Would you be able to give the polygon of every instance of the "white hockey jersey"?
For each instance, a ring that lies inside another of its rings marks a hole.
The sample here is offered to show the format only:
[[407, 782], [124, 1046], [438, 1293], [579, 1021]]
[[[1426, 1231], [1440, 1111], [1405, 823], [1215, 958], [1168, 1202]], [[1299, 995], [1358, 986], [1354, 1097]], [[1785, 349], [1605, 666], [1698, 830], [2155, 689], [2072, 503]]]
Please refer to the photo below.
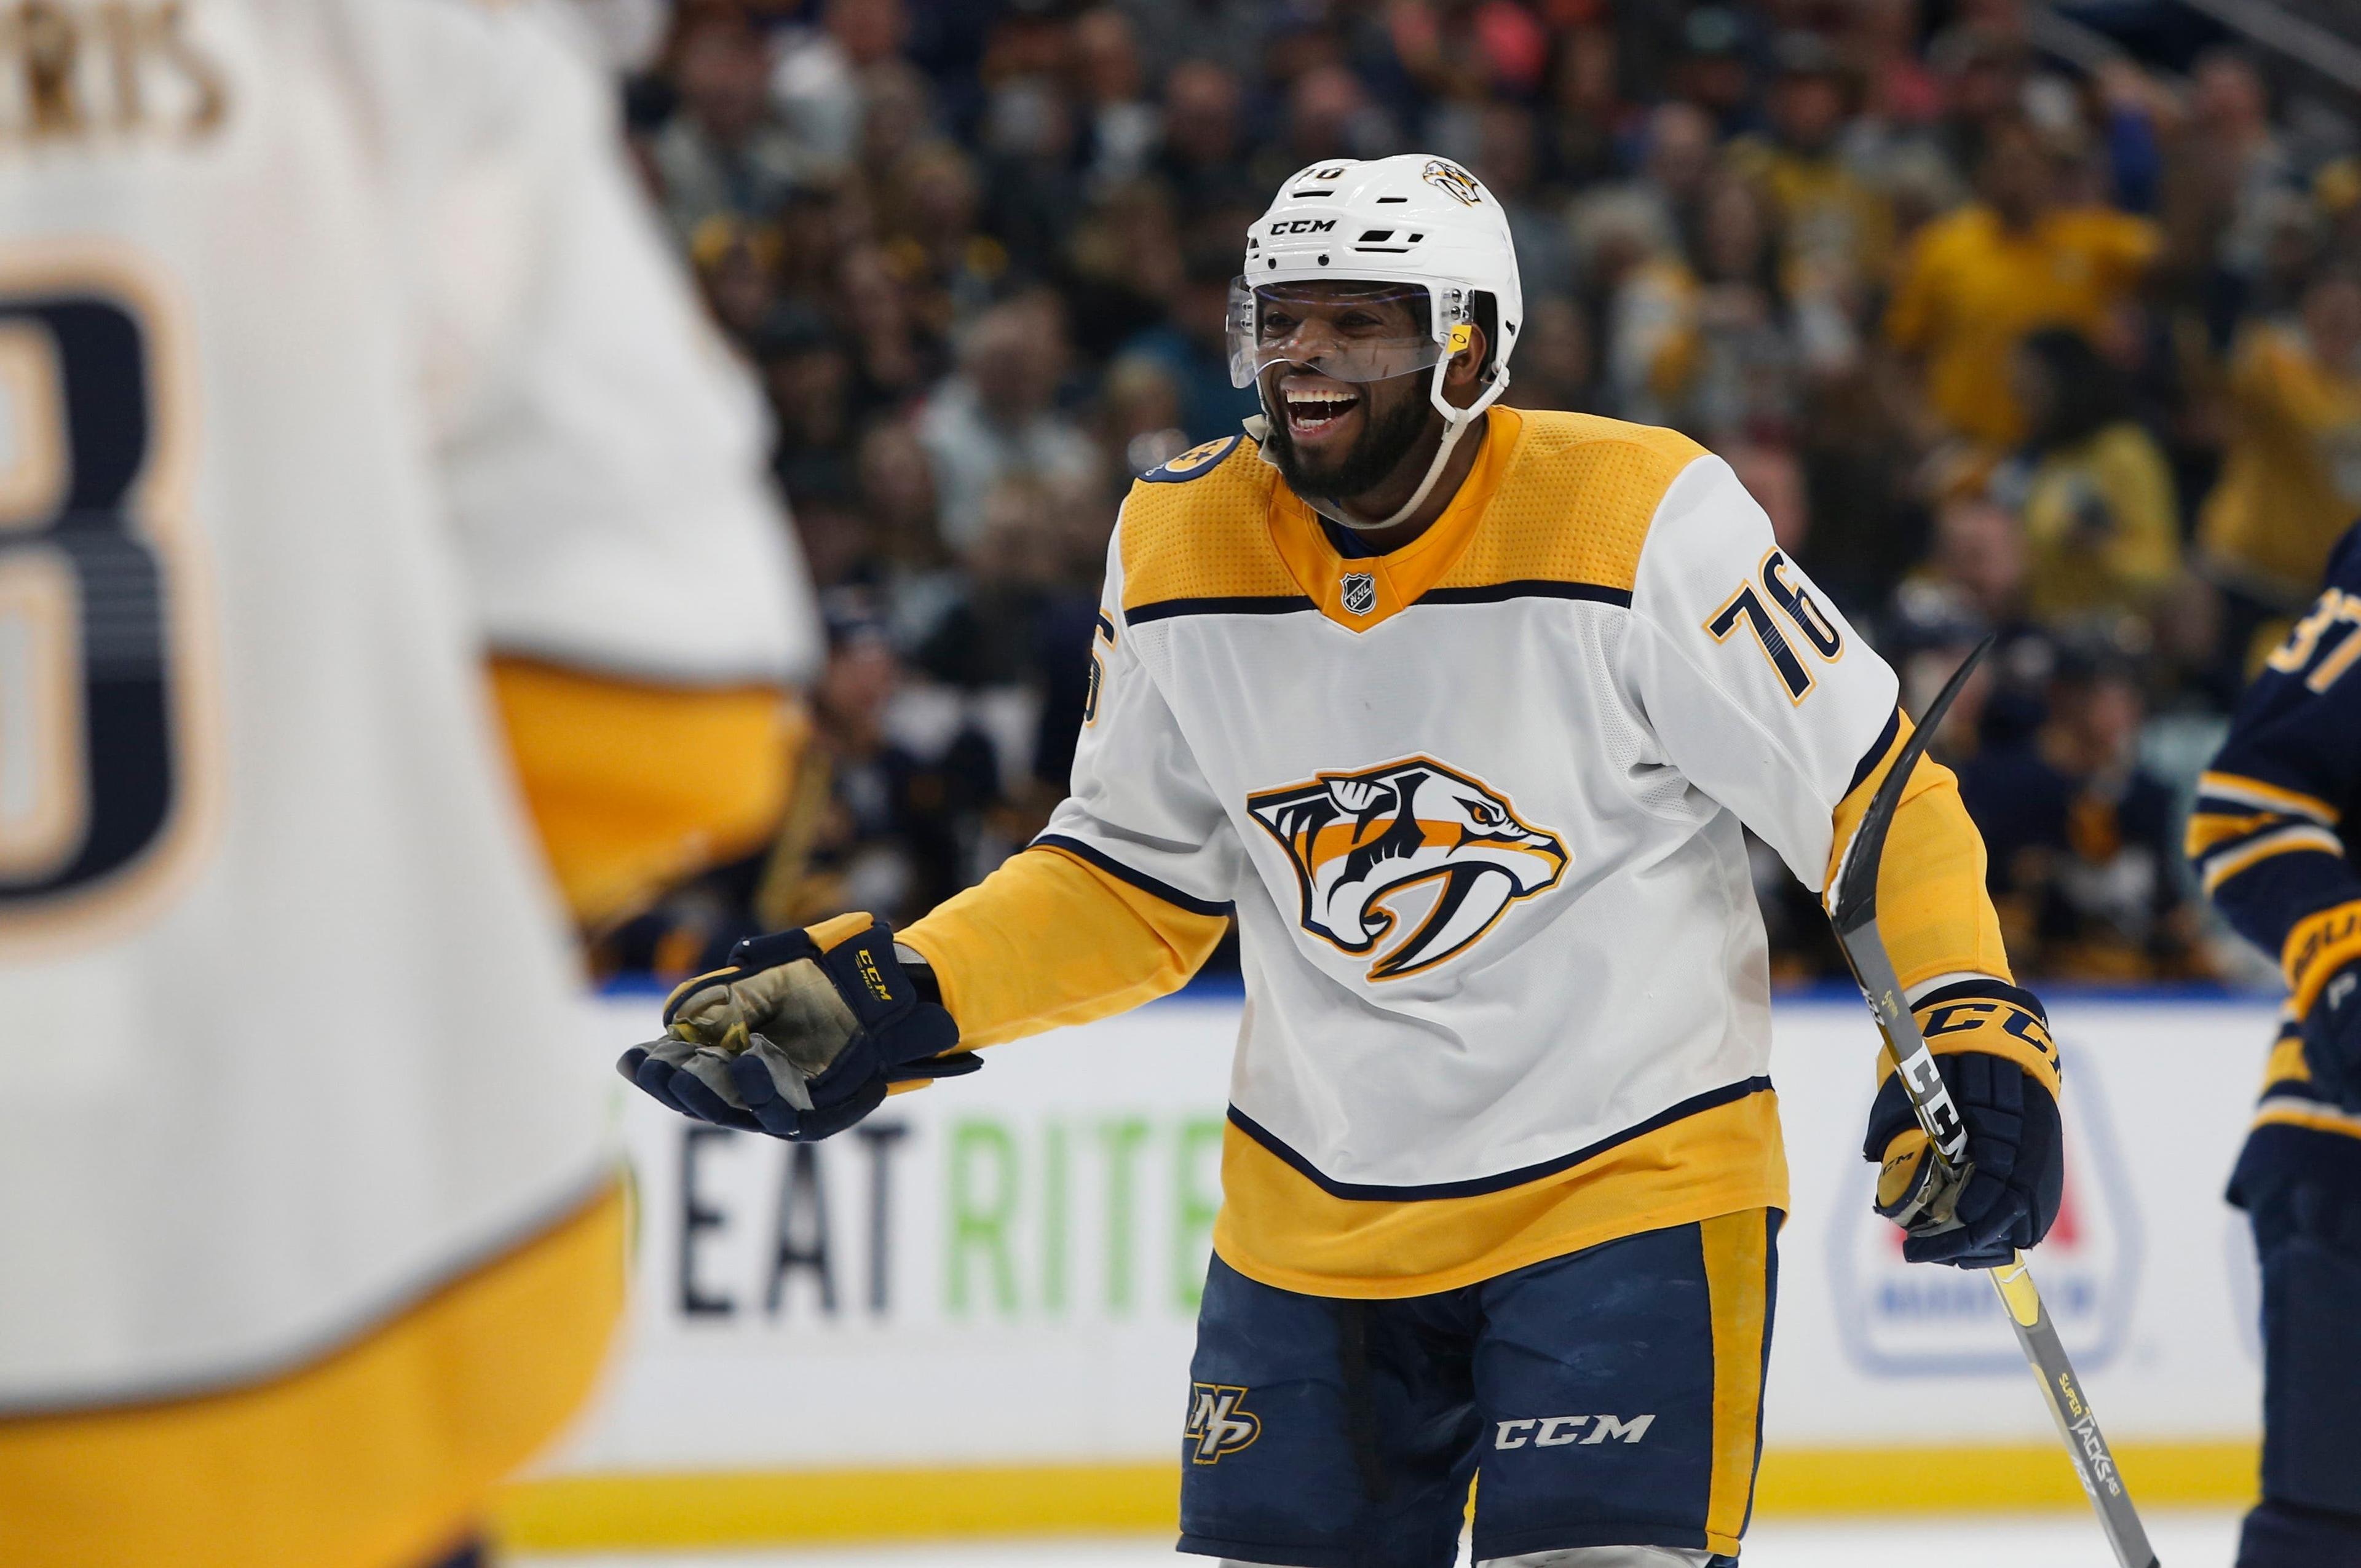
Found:
[[0, 1415], [142, 1400], [242, 1384], [305, 1363], [541, 1228], [611, 1175], [606, 1063], [586, 1047], [567, 936], [509, 780], [483, 690], [488, 643], [694, 681], [783, 680], [813, 648], [797, 563], [760, 477], [762, 432], [751, 387], [720, 358], [628, 181], [603, 82], [565, 46], [542, 8], [424, 0], [193, 0], [181, 6], [59, 5], [73, 78], [38, 102], [14, 95], [39, 72], [11, 54], [0, 95]]
[[[1402, 1296], [1441, 1290], [1625, 1234], [1756, 1207], [1784, 1207], [1785, 1174], [1769, 1065], [1766, 949], [1741, 823], [1816, 890], [1827, 880], [1844, 814], [1900, 732], [1894, 675], [1776, 546], [1760, 510], [1728, 468], [1686, 437], [1610, 420], [1495, 409], [1474, 470], [1439, 521], [1409, 546], [1367, 560], [1343, 556], [1250, 442], [1236, 436], [1188, 453], [1137, 485], [1110, 550], [1092, 713], [1070, 796], [1033, 852], [1060, 854], [1205, 919], [1235, 910], [1246, 995], [1214, 1245], [1249, 1276], [1320, 1295]], [[948, 906], [907, 938], [943, 971], [947, 1003], [987, 1038], [1007, 1034], [950, 927], [986, 913], [983, 902]], [[1939, 972], [1999, 969], [1978, 885], [1966, 941], [1913, 943], [1905, 985]]]

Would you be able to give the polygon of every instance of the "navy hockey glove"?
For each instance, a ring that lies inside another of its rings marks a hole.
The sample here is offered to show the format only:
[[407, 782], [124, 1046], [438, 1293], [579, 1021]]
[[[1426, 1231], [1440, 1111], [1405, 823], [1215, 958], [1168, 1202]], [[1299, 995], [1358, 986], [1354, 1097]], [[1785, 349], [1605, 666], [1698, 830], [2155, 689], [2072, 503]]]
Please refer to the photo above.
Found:
[[2361, 900], [2312, 915], [2297, 924], [2288, 941], [2283, 959], [2301, 1022], [2304, 1058], [2315, 1089], [2344, 1110], [2361, 1114]]
[[697, 1120], [798, 1141], [813, 1141], [841, 1132], [875, 1110], [894, 1086], [971, 1072], [983, 1065], [980, 1057], [956, 1051], [959, 1030], [946, 1009], [897, 959], [890, 928], [867, 915], [843, 916], [814, 927], [746, 939], [732, 948], [730, 967], [691, 980], [675, 991], [664, 1010], [665, 1037], [625, 1052], [618, 1065], [624, 1077], [669, 1107]]
[[1955, 1224], [1941, 1227], [1938, 1212], [1916, 1212], [1913, 1201], [1928, 1175], [1933, 1153], [1890, 1061], [1871, 1111], [1862, 1156], [1882, 1165], [1876, 1204], [1880, 1212], [1904, 1225], [1905, 1260], [1984, 1269], [2007, 1263], [2015, 1251], [2034, 1246], [2045, 1236], [2059, 1208], [2064, 1177], [2057, 1053], [2040, 1003], [2031, 993], [1995, 980], [1977, 979], [1941, 988], [1919, 1001], [1914, 1014], [1966, 1128], [1968, 1176], [1949, 1212]]

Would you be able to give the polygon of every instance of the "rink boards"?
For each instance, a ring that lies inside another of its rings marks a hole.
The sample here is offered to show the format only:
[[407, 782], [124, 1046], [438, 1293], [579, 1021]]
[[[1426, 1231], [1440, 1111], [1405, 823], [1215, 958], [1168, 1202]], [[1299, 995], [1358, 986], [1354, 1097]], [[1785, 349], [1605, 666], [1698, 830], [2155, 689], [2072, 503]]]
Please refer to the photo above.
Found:
[[[617, 1104], [638, 1188], [634, 1313], [604, 1396], [577, 1435], [508, 1510], [514, 1538], [548, 1546], [841, 1538], [982, 1530], [1151, 1527], [1170, 1521], [1195, 1309], [1215, 1209], [1228, 1058], [1241, 999], [1203, 988], [1124, 1017], [993, 1050], [984, 1072], [890, 1102], [854, 1134], [806, 1148], [692, 1125], [625, 1091]], [[2240, 1217], [2221, 1200], [2275, 1015], [2253, 1000], [2061, 994], [2051, 1008], [2067, 1066], [2070, 1164], [2065, 1211], [2034, 1261], [2037, 1277], [2137, 1493], [2153, 1502], [2234, 1504], [2250, 1495], [2259, 1386], [2253, 1262]], [[1761, 1506], [1765, 1511], [2069, 1503], [2076, 1495], [2036, 1391], [1982, 1277], [1902, 1265], [1895, 1233], [1868, 1211], [1872, 1169], [1857, 1157], [1876, 1041], [1858, 999], [1828, 992], [1779, 1003], [1773, 1068], [1789, 1146], [1795, 1206], [1783, 1237]], [[653, 999], [625, 992], [599, 1003], [616, 1047], [647, 1034]]]

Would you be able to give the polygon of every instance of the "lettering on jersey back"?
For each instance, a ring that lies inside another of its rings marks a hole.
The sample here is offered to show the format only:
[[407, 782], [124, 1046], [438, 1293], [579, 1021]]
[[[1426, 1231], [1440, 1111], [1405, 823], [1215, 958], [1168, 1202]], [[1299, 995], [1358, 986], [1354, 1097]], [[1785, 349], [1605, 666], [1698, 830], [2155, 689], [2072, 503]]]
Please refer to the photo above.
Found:
[[[1570, 858], [1559, 835], [1524, 822], [1506, 797], [1475, 777], [1420, 755], [1353, 773], [1336, 773], [1248, 796], [1248, 811], [1288, 853], [1299, 881], [1302, 927], [1349, 954], [1378, 954], [1367, 972], [1371, 981], [1392, 979], [1431, 969], [1469, 948], [1488, 932], [1512, 904], [1554, 887]], [[1413, 907], [1414, 889], [1429, 894], [1422, 910]]]
[[185, 0], [25, 0], [0, 12], [0, 148], [76, 141], [100, 147], [159, 140], [188, 145], [209, 139], [225, 126], [230, 108], [230, 79], [222, 63], [199, 41], [202, 29]]

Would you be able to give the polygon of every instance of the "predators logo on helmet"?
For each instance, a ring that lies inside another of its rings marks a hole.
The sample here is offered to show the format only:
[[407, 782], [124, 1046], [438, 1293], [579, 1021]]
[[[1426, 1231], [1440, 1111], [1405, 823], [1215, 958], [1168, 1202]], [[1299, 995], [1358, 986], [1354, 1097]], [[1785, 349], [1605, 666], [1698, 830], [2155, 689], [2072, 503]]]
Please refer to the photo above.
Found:
[[1465, 205], [1475, 206], [1483, 200], [1480, 186], [1469, 172], [1455, 164], [1441, 159], [1430, 159], [1422, 170], [1422, 178]]

